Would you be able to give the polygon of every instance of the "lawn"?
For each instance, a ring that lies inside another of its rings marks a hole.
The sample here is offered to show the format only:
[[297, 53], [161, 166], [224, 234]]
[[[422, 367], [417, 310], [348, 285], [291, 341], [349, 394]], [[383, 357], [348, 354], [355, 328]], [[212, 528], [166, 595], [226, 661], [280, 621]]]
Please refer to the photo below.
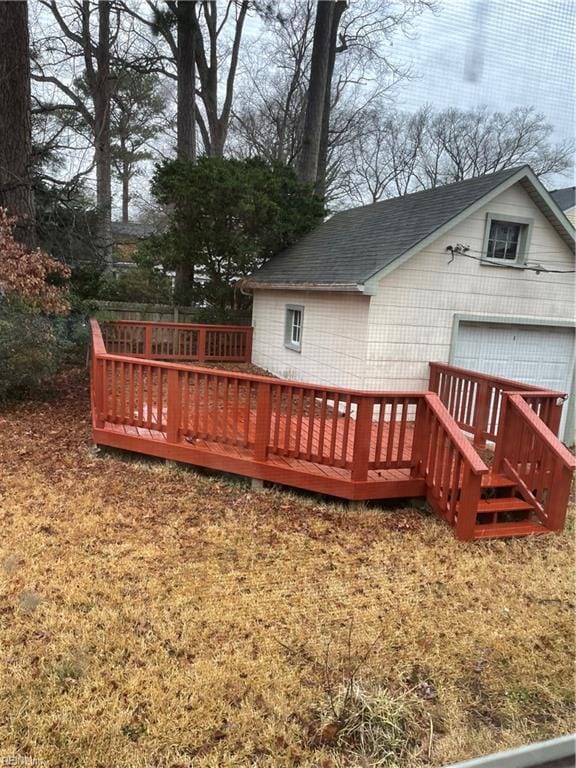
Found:
[[123, 768], [177, 766], [434, 766], [565, 733], [573, 729], [573, 511], [566, 534], [526, 540], [462, 543], [423, 507], [348, 509], [344, 505], [280, 489], [255, 492], [240, 478], [216, 476], [92, 448], [84, 372], [71, 372], [57, 380], [46, 399], [10, 407], [0, 413], [1, 625], [0, 756], [35, 757], [39, 766]]

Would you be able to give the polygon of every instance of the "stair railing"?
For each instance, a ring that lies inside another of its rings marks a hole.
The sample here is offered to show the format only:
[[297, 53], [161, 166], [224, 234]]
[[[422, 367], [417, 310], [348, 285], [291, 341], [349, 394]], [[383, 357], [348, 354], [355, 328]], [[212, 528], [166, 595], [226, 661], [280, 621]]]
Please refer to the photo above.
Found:
[[447, 409], [435, 393], [427, 393], [418, 405], [413, 445], [413, 475], [424, 476], [427, 489], [427, 500], [439, 516], [454, 526], [457, 537], [462, 540], [473, 540], [479, 502], [481, 497], [482, 477], [489, 469], [463, 434]]
[[517, 483], [519, 491], [525, 500], [532, 504], [540, 520], [548, 529], [558, 532], [563, 529], [570, 495], [572, 479], [576, 466], [576, 458], [560, 441], [553, 432], [537, 415], [525, 399], [534, 394], [530, 392], [504, 392], [503, 397], [493, 467], [493, 471], [506, 474]]

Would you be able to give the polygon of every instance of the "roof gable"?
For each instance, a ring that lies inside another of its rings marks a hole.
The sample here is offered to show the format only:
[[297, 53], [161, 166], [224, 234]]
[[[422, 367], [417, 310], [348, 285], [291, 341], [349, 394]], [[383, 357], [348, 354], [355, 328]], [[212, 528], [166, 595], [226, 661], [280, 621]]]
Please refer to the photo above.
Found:
[[527, 165], [428, 190], [337, 213], [306, 235], [295, 245], [274, 257], [252, 276], [248, 282], [255, 287], [271, 285], [333, 289], [360, 289], [372, 278], [420, 250], [476, 207], [506, 187], [521, 181], [531, 196], [568, 244], [573, 246], [573, 229], [548, 193]]

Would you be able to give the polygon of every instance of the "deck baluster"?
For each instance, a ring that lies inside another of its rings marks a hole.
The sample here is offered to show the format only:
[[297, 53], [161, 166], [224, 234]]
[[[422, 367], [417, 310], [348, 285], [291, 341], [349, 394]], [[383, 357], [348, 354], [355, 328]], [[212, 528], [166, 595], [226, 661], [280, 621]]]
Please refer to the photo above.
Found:
[[[169, 368], [167, 375], [168, 382], [167, 405], [166, 433], [168, 442], [175, 443], [179, 442], [181, 418], [181, 400], [180, 371]], [[162, 408], [162, 402], [159, 400], [158, 409]]]

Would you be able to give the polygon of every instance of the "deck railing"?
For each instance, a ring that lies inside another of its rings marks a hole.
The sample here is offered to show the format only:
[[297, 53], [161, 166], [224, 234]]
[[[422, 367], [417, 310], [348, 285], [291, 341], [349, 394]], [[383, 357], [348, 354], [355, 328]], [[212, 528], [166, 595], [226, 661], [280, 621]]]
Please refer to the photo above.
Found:
[[507, 392], [522, 392], [524, 399], [529, 406], [554, 434], [558, 434], [562, 411], [562, 403], [566, 395], [560, 392], [549, 390], [507, 379], [471, 371], [445, 364], [431, 362], [430, 367], [429, 389], [437, 394], [461, 429], [473, 435], [474, 445], [485, 446], [487, 441], [495, 442], [498, 437], [503, 394]]
[[[431, 502], [447, 520], [455, 521], [460, 538], [472, 537], [482, 474], [488, 471], [435, 394], [408, 392], [382, 393], [312, 385], [229, 371], [209, 369], [166, 361], [137, 359], [143, 354], [133, 336], [102, 334], [98, 323], [92, 319], [92, 393], [94, 426], [98, 428], [105, 424], [124, 425], [157, 432], [169, 444], [217, 443], [244, 450], [256, 464], [283, 457], [343, 469], [351, 482], [360, 484], [368, 480], [370, 471], [411, 468], [412, 477], [425, 478]], [[110, 353], [106, 343], [130, 351], [124, 354]]]
[[95, 356], [93, 363], [96, 418], [99, 423], [123, 424], [166, 433], [168, 442], [188, 441], [191, 445], [196, 441], [215, 442], [251, 449], [255, 461], [265, 461], [270, 456], [281, 456], [350, 470], [352, 480], [366, 480], [369, 470], [408, 468], [412, 466], [412, 440], [408, 438], [408, 428], [413, 426], [414, 414], [423, 394], [399, 392], [386, 395], [325, 387], [313, 387], [299, 383], [234, 372], [193, 367], [158, 361], [146, 361], [105, 353]]
[[252, 347], [252, 327], [246, 326], [210, 325], [137, 321], [111, 321], [102, 323], [102, 334], [107, 352], [134, 357], [141, 357], [151, 360], [162, 360], [200, 362], [250, 362]]
[[108, 422], [167, 432], [167, 440], [203, 440], [223, 443], [251, 449], [255, 460], [264, 461], [270, 456], [282, 456], [351, 470], [353, 480], [365, 480], [370, 469], [406, 468], [412, 465], [412, 441], [408, 439], [408, 425], [413, 422], [417, 404], [424, 394], [401, 392], [385, 394], [306, 385], [301, 383], [229, 371], [193, 367], [170, 362], [142, 360], [105, 352], [99, 344], [98, 325], [93, 321], [94, 352], [92, 368], [95, 416], [98, 423]]
[[571, 487], [572, 476], [576, 467], [576, 459], [571, 452], [560, 443], [553, 433], [536, 414], [527, 397], [530, 392], [504, 393], [500, 418], [499, 431], [500, 437], [496, 445], [493, 466], [494, 472], [503, 472], [514, 480], [525, 500], [533, 505], [540, 520], [550, 530], [561, 531], [564, 525]]

